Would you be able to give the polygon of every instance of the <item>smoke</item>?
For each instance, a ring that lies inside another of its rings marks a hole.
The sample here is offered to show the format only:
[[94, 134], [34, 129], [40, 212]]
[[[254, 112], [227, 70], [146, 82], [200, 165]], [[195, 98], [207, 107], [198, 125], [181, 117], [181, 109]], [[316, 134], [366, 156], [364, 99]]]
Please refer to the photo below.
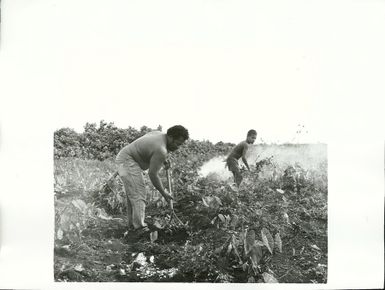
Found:
[[[273, 161], [281, 167], [298, 164], [306, 170], [317, 169], [321, 163], [327, 161], [327, 144], [285, 144], [279, 145], [273, 144], [267, 145], [259, 144], [251, 147], [246, 155], [249, 165], [253, 166], [258, 161], [273, 156]], [[232, 173], [225, 167], [225, 156], [219, 156], [213, 158], [204, 164], [198, 171], [199, 176], [208, 178], [215, 180], [224, 181], [232, 177]]]
[[226, 163], [225, 162], [225, 156], [219, 156], [213, 158], [207, 162], [202, 166], [198, 172], [199, 176], [217, 180], [222, 180], [222, 181], [226, 180], [232, 176], [231, 172], [225, 167]]
[[283, 166], [293, 165], [297, 163], [303, 168], [308, 170], [317, 168], [320, 163], [327, 161], [327, 144], [299, 144], [265, 145], [259, 144], [261, 145], [255, 145], [251, 147], [246, 157], [250, 165], [251, 164], [255, 164], [255, 162], [269, 157], [274, 155], [273, 159], [278, 165]]

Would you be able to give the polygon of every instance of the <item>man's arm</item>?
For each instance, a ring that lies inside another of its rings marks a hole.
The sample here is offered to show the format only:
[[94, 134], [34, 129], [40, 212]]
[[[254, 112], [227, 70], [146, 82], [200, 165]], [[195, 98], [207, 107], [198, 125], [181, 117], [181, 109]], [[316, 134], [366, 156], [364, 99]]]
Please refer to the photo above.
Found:
[[248, 147], [248, 146], [245, 142], [243, 149], [242, 156], [242, 160], [245, 165], [250, 172], [250, 168], [249, 166], [246, 158], [246, 154]]
[[160, 179], [158, 174], [160, 169], [165, 161], [166, 159], [166, 153], [160, 152], [155, 152], [151, 158], [150, 162], [149, 171], [149, 176], [151, 181], [154, 186], [161, 194], [166, 200], [168, 202], [172, 199], [171, 195], [166, 192]]

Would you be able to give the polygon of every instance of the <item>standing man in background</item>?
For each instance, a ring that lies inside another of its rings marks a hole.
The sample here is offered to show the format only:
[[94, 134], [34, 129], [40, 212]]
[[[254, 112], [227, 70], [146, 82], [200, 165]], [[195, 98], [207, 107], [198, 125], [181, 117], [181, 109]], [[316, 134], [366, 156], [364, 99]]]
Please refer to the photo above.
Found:
[[128, 226], [141, 234], [149, 231], [149, 229], [144, 221], [145, 217], [146, 197], [146, 190], [143, 175], [143, 171], [149, 169], [149, 178], [154, 186], [165, 199], [169, 203], [173, 198], [164, 188], [158, 174], [161, 168], [164, 164], [169, 153], [178, 149], [189, 137], [188, 130], [182, 126], [177, 125], [168, 129], [166, 134], [159, 131], [154, 131], [146, 134], [124, 147], [117, 155], [116, 160], [118, 167], [118, 173], [123, 182], [125, 191], [127, 198]]
[[247, 169], [247, 170], [251, 171], [248, 163], [245, 157], [249, 146], [255, 142], [257, 136], [257, 132], [253, 129], [252, 129], [248, 131], [246, 140], [241, 142], [233, 148], [233, 149], [229, 155], [226, 160], [226, 165], [231, 172], [233, 173], [234, 179], [235, 182], [238, 188], [239, 188], [243, 178], [241, 173], [240, 171], [239, 164], [238, 160], [241, 158]]

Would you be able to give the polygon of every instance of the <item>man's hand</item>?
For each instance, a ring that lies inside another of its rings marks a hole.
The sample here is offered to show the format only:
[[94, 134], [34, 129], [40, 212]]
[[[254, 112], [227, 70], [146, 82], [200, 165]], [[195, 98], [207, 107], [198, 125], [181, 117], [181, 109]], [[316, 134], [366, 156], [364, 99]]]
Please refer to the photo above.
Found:
[[163, 165], [165, 170], [168, 170], [171, 166], [170, 160], [165, 160], [167, 161], [164, 161]]
[[173, 198], [169, 193], [165, 192], [163, 196], [168, 203], [172, 200], [173, 200]]

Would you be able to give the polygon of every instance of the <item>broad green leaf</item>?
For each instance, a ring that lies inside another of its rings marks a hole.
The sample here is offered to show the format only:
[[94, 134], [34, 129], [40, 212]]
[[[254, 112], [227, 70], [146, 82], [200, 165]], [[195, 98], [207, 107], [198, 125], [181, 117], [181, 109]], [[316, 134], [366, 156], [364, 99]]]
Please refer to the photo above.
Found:
[[230, 242], [227, 249], [227, 253], [228, 255], [231, 251], [233, 247], [231, 242]]
[[79, 199], [75, 200], [73, 200], [72, 203], [76, 208], [82, 212], [85, 212], [87, 210], [87, 206], [85, 202]]
[[321, 251], [321, 250], [318, 246], [314, 244], [314, 245], [309, 246], [313, 249], [318, 250], [316, 251]]
[[239, 260], [240, 265], [242, 262], [242, 260], [239, 253], [237, 248], [238, 244], [238, 242], [236, 240], [234, 235], [232, 235], [232, 243], [234, 251]]
[[254, 277], [249, 277], [248, 279], [248, 283], [255, 283], [255, 281]]
[[107, 214], [104, 209], [97, 208], [96, 210], [97, 214], [98, 217], [104, 220], [110, 220], [113, 218]]
[[255, 245], [263, 247], [261, 246], [264, 246], [264, 243], [262, 241], [258, 240], [256, 240], [255, 243]]
[[254, 245], [251, 250], [250, 253], [250, 257], [254, 268], [256, 269], [262, 257], [262, 250], [260, 246], [256, 245]]
[[218, 216], [223, 223], [225, 223], [226, 222], [225, 218], [222, 214], [218, 214]]
[[247, 270], [247, 266], [248, 266], [247, 262], [242, 265], [242, 270], [245, 271]]
[[124, 269], [120, 269], [119, 272], [119, 274], [123, 276], [124, 275], [126, 275], [126, 273]]
[[264, 227], [261, 231], [262, 239], [263, 242], [266, 247], [267, 247], [271, 254], [273, 254], [274, 245], [274, 241], [272, 236], [269, 231], [265, 228]]
[[245, 247], [246, 253], [245, 253], [247, 256], [254, 245], [255, 239], [255, 234], [254, 230], [251, 230], [247, 232], [246, 239], [246, 243]]
[[235, 228], [237, 224], [239, 219], [238, 220], [238, 216], [233, 216], [231, 220], [230, 226], [234, 228]]
[[82, 264], [77, 264], [74, 268], [75, 271], [81, 272], [85, 270]]
[[221, 199], [219, 197], [215, 196], [213, 198], [215, 201], [217, 206], [221, 206], [222, 204]]
[[279, 283], [275, 277], [268, 273], [265, 272], [262, 274], [264, 282], [267, 283]]
[[207, 201], [206, 202], [207, 197], [202, 197], [202, 202], [204, 206], [209, 207], [210, 207]]
[[287, 212], [283, 213], [283, 218], [287, 224], [290, 224], [289, 217], [287, 213], [285, 213]]
[[151, 243], [152, 243], [158, 239], [158, 232], [156, 231], [152, 232], [150, 234], [150, 239]]
[[202, 200], [203, 205], [205, 205], [206, 207], [215, 208], [213, 209], [217, 208], [222, 205], [222, 203], [220, 199], [218, 197], [214, 196], [205, 196], [207, 197], [203, 197]]
[[278, 233], [276, 233], [275, 238], [275, 245], [278, 249], [281, 254], [282, 252], [282, 242], [280, 236], [280, 234]]

